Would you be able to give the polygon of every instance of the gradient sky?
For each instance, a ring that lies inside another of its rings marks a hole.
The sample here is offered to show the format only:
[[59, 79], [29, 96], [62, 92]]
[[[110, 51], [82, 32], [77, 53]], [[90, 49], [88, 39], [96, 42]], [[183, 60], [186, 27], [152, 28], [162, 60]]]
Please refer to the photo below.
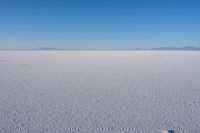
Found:
[[200, 0], [0, 0], [0, 48], [29, 48], [48, 47], [74, 49], [123, 49], [140, 48], [163, 47], [171, 46], [175, 47], [190, 46], [200, 46]]

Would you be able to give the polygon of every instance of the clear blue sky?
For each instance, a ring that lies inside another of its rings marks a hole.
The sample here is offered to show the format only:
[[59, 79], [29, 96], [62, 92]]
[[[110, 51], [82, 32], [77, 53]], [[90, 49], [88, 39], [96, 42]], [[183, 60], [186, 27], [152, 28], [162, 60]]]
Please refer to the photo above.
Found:
[[49, 47], [73, 49], [122, 49], [159, 47], [172, 46], [176, 47], [189, 46], [200, 46], [200, 0], [0, 0], [0, 48], [28, 48]]

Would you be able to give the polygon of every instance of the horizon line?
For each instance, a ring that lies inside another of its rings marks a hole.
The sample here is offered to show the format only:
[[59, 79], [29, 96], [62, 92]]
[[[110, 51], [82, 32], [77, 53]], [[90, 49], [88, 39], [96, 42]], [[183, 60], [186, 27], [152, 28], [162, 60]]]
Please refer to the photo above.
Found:
[[126, 51], [130, 50], [131, 52], [131, 50], [135, 51], [139, 50], [137, 51], [144, 50], [163, 50], [178, 51], [200, 51], [200, 47], [190, 46], [186, 46], [182, 47], [161, 47], [145, 48], [123, 48], [125, 49], [121, 48], [115, 49], [114, 48], [110, 49], [106, 49], [94, 48], [77, 49], [73, 48], [75, 49], [71, 48], [73, 49], [61, 48], [48, 47], [32, 48], [0, 48], [1, 51], [68, 51], [73, 50], [71, 51], [78, 50], [76, 51], [82, 50], [80, 51], [85, 50], [91, 50], [89, 51], [96, 50], [109, 50], [107, 51], [112, 50], [117, 50], [115, 51], [122, 50], [128, 50]]

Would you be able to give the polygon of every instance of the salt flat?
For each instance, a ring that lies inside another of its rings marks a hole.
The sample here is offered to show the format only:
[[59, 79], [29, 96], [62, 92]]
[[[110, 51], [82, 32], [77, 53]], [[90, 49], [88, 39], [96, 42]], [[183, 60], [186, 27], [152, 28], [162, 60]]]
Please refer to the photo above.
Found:
[[0, 133], [29, 133], [88, 133], [157, 133], [161, 130], [168, 129], [173, 129], [178, 133], [196, 133], [200, 132], [200, 52], [176, 51], [0, 51]]

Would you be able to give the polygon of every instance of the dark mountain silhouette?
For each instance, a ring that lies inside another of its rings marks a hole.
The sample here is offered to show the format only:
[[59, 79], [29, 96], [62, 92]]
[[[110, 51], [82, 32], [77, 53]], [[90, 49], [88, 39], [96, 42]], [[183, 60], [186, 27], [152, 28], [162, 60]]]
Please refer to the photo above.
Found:
[[32, 50], [58, 50], [60, 49], [49, 47], [42, 47], [40, 48], [36, 48]]
[[184, 47], [159, 47], [146, 49], [144, 48], [140, 48], [124, 49], [61, 49], [50, 47], [43, 47], [32, 49], [0, 49], [1, 50], [30, 50], [41, 51], [39, 50], [43, 51], [47, 51], [62, 50], [131, 50], [129, 51], [134, 50], [132, 51], [136, 50], [134, 51], [147, 50], [155, 50], [166, 51], [164, 50], [169, 51], [200, 51], [200, 47], [197, 47], [188, 46]]
[[200, 47], [193, 47], [188, 46], [184, 47], [163, 47], [153, 48], [149, 50], [175, 50], [178, 51], [176, 50], [180, 51], [178, 50], [185, 51], [200, 51]]

